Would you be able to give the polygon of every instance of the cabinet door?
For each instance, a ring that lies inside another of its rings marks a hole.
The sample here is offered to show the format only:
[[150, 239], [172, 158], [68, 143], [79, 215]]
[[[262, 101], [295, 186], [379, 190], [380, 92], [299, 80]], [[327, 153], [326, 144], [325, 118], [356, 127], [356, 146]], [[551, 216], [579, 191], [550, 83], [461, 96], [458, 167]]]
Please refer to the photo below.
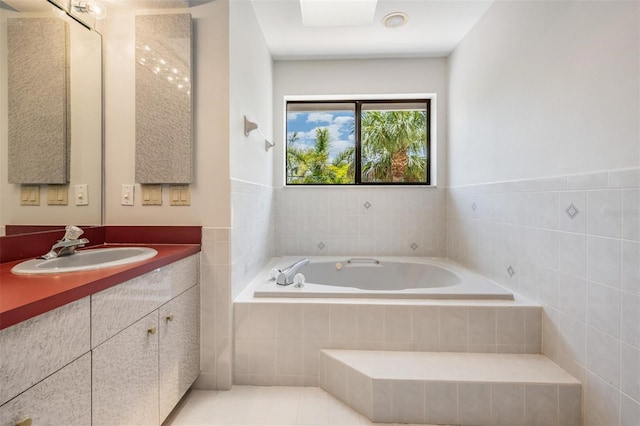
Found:
[[158, 425], [158, 336], [157, 332], [158, 312], [154, 311], [97, 347], [92, 350], [92, 425]]
[[13, 426], [26, 419], [31, 419], [35, 425], [50, 425], [83, 426], [89, 425], [91, 421], [91, 355], [87, 353], [0, 407], [0, 426]]
[[200, 373], [199, 346], [199, 286], [195, 286], [188, 290], [161, 307], [159, 311], [159, 346], [159, 368], [160, 391], [159, 395], [160, 411], [160, 420], [163, 421], [168, 415], [195, 380]]

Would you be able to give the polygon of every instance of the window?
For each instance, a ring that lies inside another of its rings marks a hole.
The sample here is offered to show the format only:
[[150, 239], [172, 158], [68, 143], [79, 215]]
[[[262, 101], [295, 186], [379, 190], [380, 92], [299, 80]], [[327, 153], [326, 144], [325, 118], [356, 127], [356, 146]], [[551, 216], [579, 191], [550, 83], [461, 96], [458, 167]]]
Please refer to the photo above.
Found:
[[430, 100], [420, 100], [346, 101], [291, 101], [287, 102], [286, 185], [314, 184], [345, 185], [405, 184], [429, 184], [430, 155], [429, 114]]

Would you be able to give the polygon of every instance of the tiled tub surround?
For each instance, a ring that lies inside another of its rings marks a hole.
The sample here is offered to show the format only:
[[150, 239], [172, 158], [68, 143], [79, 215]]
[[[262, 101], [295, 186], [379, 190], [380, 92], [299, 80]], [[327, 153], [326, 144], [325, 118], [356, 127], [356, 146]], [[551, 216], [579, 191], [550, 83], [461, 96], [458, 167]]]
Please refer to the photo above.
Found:
[[634, 169], [525, 181], [519, 181], [463, 187], [449, 189], [447, 202], [448, 252], [449, 257], [542, 304], [543, 308], [543, 352], [585, 384], [585, 421], [589, 424], [640, 425], [640, 170]]
[[445, 190], [433, 187], [354, 187], [289, 186], [275, 190], [275, 233], [276, 255], [341, 255], [364, 256], [370, 255], [391, 256], [429, 256], [444, 257], [446, 250], [445, 221]]
[[235, 354], [234, 384], [318, 386], [319, 350], [324, 349], [350, 349], [449, 352], [525, 353], [536, 354], [541, 352], [541, 306], [519, 297], [514, 301], [423, 301], [361, 299], [356, 303], [342, 299], [303, 299], [236, 300], [234, 307]]
[[320, 357], [320, 386], [375, 422], [400, 423], [474, 425], [536, 425], [581, 426], [581, 385], [577, 380], [543, 355], [533, 355], [380, 351], [322, 350]]

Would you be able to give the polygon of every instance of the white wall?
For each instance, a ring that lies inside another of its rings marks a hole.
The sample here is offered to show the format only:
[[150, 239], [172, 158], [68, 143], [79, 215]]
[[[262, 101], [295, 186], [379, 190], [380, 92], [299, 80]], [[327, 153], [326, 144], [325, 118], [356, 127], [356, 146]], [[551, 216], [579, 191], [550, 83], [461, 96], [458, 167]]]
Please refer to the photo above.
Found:
[[[231, 178], [271, 186], [273, 170], [273, 150], [265, 152], [262, 132], [269, 140], [273, 140], [272, 123], [272, 74], [273, 63], [251, 4], [250, 0], [236, 0], [229, 3], [229, 62], [230, 72], [229, 76], [230, 174]], [[258, 125], [258, 130], [251, 132], [248, 137], [244, 135], [244, 116]]]
[[[363, 60], [313, 61], [279, 61], [275, 62], [274, 81], [274, 101], [273, 105], [274, 123], [274, 133], [277, 144], [275, 148], [275, 159], [274, 188], [283, 187], [285, 138], [284, 119], [284, 95], [345, 95], [437, 93], [437, 163], [442, 166], [445, 162], [447, 97], [447, 58], [429, 58], [427, 59], [385, 59]], [[437, 182], [440, 186], [445, 184], [444, 167], [438, 167]]]
[[543, 307], [543, 353], [577, 377], [583, 384], [584, 425], [640, 425], [640, 174], [639, 102], [640, 2], [528, 2], [497, 1], [451, 55], [449, 81], [449, 149], [447, 209], [448, 256], [541, 303]]
[[141, 206], [140, 186], [136, 185], [135, 206], [121, 206], [121, 185], [135, 183], [135, 17], [132, 10], [111, 10], [104, 26], [105, 142], [105, 161], [106, 173], [105, 196], [105, 224], [110, 225], [118, 224], [201, 225], [208, 227], [230, 227], [229, 138], [229, 43], [228, 1], [216, 1], [204, 5], [187, 9], [144, 11], [144, 13], [191, 13], [193, 20], [193, 47], [193, 113], [194, 180], [191, 186], [191, 206], [183, 207], [169, 206], [168, 191], [166, 186], [162, 206]]
[[448, 182], [450, 186], [581, 173], [603, 170], [636, 167], [640, 164], [640, 146], [638, 137], [639, 95], [638, 3], [619, 1], [554, 1], [550, 2], [522, 1], [497, 1], [475, 26], [450, 57], [449, 72], [449, 147]]

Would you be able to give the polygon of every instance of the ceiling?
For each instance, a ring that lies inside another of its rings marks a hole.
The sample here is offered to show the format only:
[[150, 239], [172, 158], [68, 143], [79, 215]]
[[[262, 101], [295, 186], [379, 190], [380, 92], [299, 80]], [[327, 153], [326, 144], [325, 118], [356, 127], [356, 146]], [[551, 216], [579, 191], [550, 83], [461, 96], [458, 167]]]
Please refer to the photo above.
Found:
[[[378, 0], [373, 23], [365, 26], [341, 27], [303, 27], [299, 0], [251, 0], [256, 16], [265, 38], [268, 47], [275, 60], [316, 59], [373, 58], [434, 57], [448, 56], [491, 5], [494, 0]], [[402, 12], [408, 15], [408, 22], [403, 26], [395, 28], [386, 28], [382, 23], [383, 17], [392, 12]]]

